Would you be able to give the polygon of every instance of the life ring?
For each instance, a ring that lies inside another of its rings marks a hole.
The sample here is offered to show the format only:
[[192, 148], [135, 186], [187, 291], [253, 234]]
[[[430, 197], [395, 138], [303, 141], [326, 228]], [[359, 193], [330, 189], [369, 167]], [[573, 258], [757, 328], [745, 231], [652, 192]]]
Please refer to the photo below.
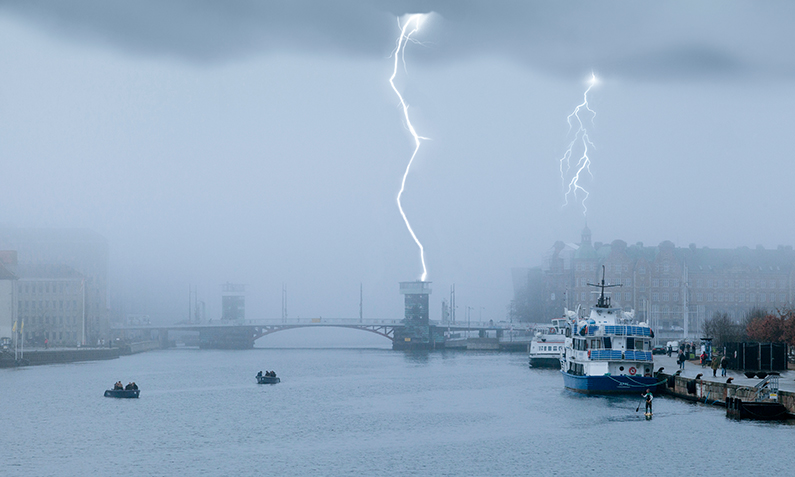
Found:
[[635, 375], [637, 371], [635, 367], [630, 367], [628, 371], [630, 375]]
[[591, 350], [588, 350], [587, 353], [589, 360], [591, 356]]
[[555, 334], [555, 329], [556, 328], [552, 327], [549, 329], [549, 333], [551, 334]]

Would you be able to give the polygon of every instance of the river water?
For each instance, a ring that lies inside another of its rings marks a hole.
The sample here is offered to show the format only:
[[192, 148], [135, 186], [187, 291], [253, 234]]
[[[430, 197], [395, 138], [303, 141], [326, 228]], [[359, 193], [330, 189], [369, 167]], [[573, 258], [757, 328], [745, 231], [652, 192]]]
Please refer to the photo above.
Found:
[[[447, 352], [409, 354], [381, 349], [258, 349], [243, 351], [175, 349], [123, 357], [118, 360], [0, 370], [0, 411], [2, 415], [0, 476], [111, 475], [135, 471], [148, 475], [481, 475], [691, 475], [723, 473], [730, 475], [790, 474], [794, 465], [789, 449], [795, 438], [793, 425], [728, 420], [723, 409], [661, 397], [654, 398], [654, 418], [648, 422], [637, 408], [641, 397], [587, 397], [564, 391], [559, 371], [528, 369], [526, 354]], [[142, 390], [140, 400], [103, 398], [103, 391], [117, 381], [136, 381]], [[256, 385], [256, 371], [275, 369], [283, 381], [276, 385]]]

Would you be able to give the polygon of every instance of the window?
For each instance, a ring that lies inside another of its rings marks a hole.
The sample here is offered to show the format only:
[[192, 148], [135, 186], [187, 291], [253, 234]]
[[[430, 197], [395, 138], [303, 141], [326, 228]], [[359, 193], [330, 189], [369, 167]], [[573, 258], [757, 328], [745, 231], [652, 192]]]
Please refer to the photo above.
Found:
[[724, 298], [724, 294], [722, 293], [718, 293], [717, 296], [717, 301], [719, 302], [723, 302]]
[[655, 301], [659, 301], [659, 293], [655, 292], [653, 292], [652, 295], [652, 300]]
[[696, 301], [701, 302], [703, 301], [703, 293], [697, 293], [696, 296]]
[[670, 264], [666, 263], [663, 266], [663, 270], [666, 274], [667, 273], [670, 271]]
[[679, 287], [679, 281], [677, 280], [672, 280], [672, 287], [677, 288]]
[[662, 294], [662, 300], [665, 301], [669, 301], [669, 293], [665, 292], [663, 293]]
[[708, 302], [712, 302], [713, 300], [713, 294], [711, 293], [707, 293], [706, 296], [706, 301]]
[[662, 282], [662, 286], [665, 288], [669, 287], [670, 283], [668, 279], [663, 279]]
[[647, 273], [646, 272], [645, 266], [642, 266], [638, 268], [638, 273], [643, 274]]
[[697, 286], [698, 288], [702, 288], [703, 286], [703, 279], [698, 279], [697, 282]]
[[652, 287], [659, 287], [659, 279], [655, 279], [657, 278], [653, 279], [652, 280]]
[[673, 301], [678, 301], [679, 299], [679, 294], [678, 292], [674, 292], [673, 295]]
[[630, 302], [631, 300], [631, 293], [629, 292], [625, 292], [625, 300], [626, 302]]

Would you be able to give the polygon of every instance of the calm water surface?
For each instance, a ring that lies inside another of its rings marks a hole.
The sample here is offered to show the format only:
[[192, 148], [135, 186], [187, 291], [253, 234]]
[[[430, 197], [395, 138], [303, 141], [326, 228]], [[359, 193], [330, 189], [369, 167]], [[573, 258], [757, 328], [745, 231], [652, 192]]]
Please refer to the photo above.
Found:
[[[109, 361], [0, 370], [0, 408], [4, 420], [0, 435], [1, 475], [109, 475], [134, 470], [147, 475], [570, 475], [699, 475], [726, 469], [727, 475], [791, 474], [795, 463], [788, 449], [795, 440], [795, 426], [773, 423], [738, 422], [726, 419], [724, 410], [665, 398], [656, 398], [654, 420], [647, 421], [635, 411], [641, 397], [586, 397], [564, 391], [558, 371], [528, 369], [525, 354], [477, 354], [461, 352], [410, 354], [378, 349], [261, 349], [238, 351], [181, 349], [146, 353]], [[137, 381], [142, 391], [138, 401], [103, 398], [103, 391], [117, 381]], [[254, 375], [260, 370], [276, 369], [283, 382], [276, 385], [257, 385]]]

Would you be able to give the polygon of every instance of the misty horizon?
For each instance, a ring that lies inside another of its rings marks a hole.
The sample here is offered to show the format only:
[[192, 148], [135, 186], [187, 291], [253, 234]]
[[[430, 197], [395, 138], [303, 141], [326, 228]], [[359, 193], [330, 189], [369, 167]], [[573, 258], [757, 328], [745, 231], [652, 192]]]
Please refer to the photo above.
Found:
[[[336, 8], [310, 0], [276, 8], [241, 1], [228, 8], [204, 4], [142, 2], [138, 13], [122, 5], [82, 3], [4, 2], [0, 6], [4, 87], [0, 97], [0, 127], [6, 191], [0, 222], [3, 227], [91, 229], [108, 239], [110, 309], [175, 322], [186, 318], [188, 286], [196, 286], [210, 318], [220, 316], [220, 285], [227, 282], [247, 284], [247, 319], [279, 319], [282, 285], [287, 288], [289, 317], [358, 317], [360, 283], [365, 317], [388, 318], [403, 315], [398, 283], [420, 278], [419, 253], [394, 203], [413, 145], [389, 82], [400, 17], [419, 8], [412, 2], [339, 3]], [[647, 7], [611, 2], [487, 7], [479, 2], [436, 2], [425, 5], [434, 14], [407, 49], [400, 84], [417, 130], [426, 138], [407, 179], [402, 205], [425, 250], [431, 289], [431, 319], [438, 319], [442, 301], [455, 283], [459, 317], [470, 306], [486, 319], [504, 320], [512, 297], [511, 268], [538, 266], [556, 241], [576, 242], [586, 222], [596, 242], [658, 243], [715, 248], [791, 246], [794, 231], [785, 206], [795, 198], [785, 183], [794, 166], [786, 155], [795, 68], [789, 55], [794, 37], [786, 23], [789, 2], [710, 2]], [[558, 162], [571, 138], [566, 117], [579, 102], [593, 72], [600, 80], [587, 97], [597, 114], [588, 130], [593, 145], [587, 216], [576, 204], [565, 205]]]

